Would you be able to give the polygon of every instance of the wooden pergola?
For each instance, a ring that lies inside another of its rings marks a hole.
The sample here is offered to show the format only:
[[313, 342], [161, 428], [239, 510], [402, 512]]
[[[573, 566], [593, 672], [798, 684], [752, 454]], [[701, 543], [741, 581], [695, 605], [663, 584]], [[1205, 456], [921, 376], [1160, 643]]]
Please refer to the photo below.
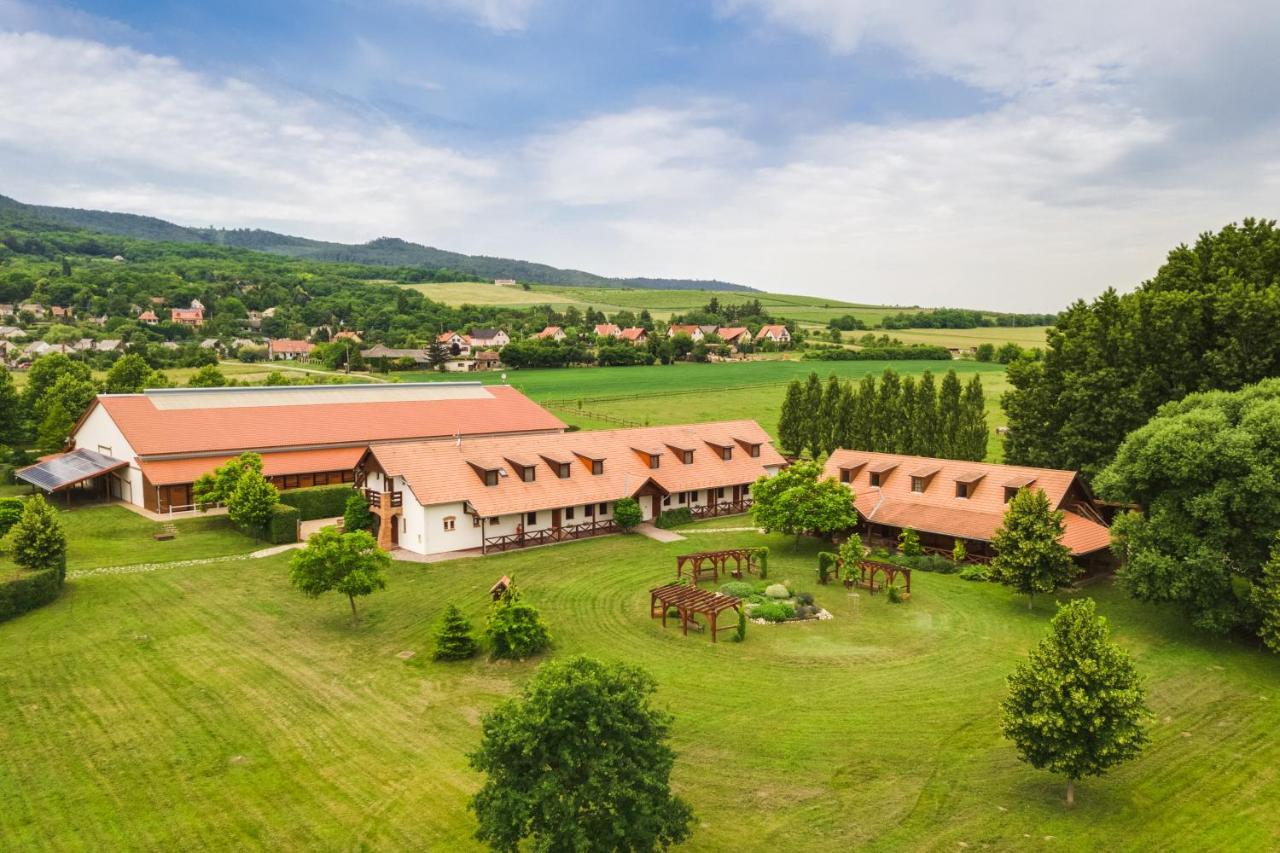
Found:
[[756, 560], [757, 549], [729, 549], [717, 551], [701, 552], [677, 556], [677, 577], [683, 577], [683, 570], [687, 564], [690, 568], [694, 584], [700, 582], [703, 572], [711, 572], [714, 580], [719, 580], [720, 573], [727, 570], [727, 563], [732, 559], [736, 565], [732, 573], [734, 577], [741, 577], [744, 569], [749, 573], [754, 573], [757, 567]]
[[[895, 583], [900, 576], [905, 582], [905, 594], [909, 595], [911, 590], [911, 569], [891, 563], [872, 560], [861, 560], [859, 564], [859, 578], [857, 585], [867, 589], [872, 593]], [[879, 574], [880, 580], [878, 586], [876, 581]]]
[[702, 614], [707, 618], [712, 642], [716, 642], [718, 630], [734, 630], [737, 624], [717, 629], [717, 615], [727, 610], [741, 610], [741, 600], [734, 596], [700, 589], [682, 584], [671, 584], [651, 589], [651, 618], [661, 618], [665, 629], [668, 610], [675, 607], [679, 615], [683, 632], [687, 637], [689, 624], [695, 614]]

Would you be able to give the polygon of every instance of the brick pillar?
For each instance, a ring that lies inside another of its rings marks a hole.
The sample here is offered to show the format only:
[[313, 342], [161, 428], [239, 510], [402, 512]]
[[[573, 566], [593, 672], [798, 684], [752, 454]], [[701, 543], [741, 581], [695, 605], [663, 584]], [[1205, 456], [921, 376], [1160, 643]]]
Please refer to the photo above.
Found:
[[378, 547], [389, 552], [393, 547], [392, 536], [392, 525], [396, 523], [395, 515], [393, 515], [391, 505], [391, 493], [383, 492], [378, 495], [377, 511], [380, 519], [378, 539]]

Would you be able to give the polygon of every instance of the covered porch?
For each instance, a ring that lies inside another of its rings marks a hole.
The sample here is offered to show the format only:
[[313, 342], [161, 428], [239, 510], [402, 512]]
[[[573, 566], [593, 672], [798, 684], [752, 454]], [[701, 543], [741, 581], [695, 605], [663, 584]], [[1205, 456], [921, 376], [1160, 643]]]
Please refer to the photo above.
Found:
[[129, 463], [88, 449], [79, 449], [49, 456], [36, 463], [13, 472], [16, 479], [31, 486], [33, 491], [40, 491], [67, 507], [106, 503], [121, 499], [121, 480], [115, 473], [128, 467]]

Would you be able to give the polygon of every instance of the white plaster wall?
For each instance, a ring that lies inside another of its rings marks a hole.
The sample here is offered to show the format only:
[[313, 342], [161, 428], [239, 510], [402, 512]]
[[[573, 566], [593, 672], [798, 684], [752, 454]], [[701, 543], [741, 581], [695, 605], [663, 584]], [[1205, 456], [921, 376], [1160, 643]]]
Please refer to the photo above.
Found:
[[117, 460], [130, 462], [129, 467], [120, 472], [122, 480], [129, 485], [122, 492], [122, 498], [137, 506], [143, 506], [143, 482], [142, 473], [135, 460], [136, 454], [104, 407], [97, 405], [73, 435], [74, 449], [85, 449], [103, 452]]
[[425, 513], [401, 477], [392, 478], [393, 490], [402, 491], [402, 513], [398, 522], [401, 526], [399, 537], [399, 547], [418, 553], [427, 553], [425, 550], [427, 537]]

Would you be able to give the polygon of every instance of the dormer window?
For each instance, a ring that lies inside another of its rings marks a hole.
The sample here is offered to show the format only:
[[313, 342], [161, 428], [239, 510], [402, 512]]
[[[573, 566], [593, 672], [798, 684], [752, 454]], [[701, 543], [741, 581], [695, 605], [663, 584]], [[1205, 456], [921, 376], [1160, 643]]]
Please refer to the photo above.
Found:
[[534, 482], [536, 479], [536, 468], [532, 466], [526, 466], [521, 468], [521, 479], [525, 482]]
[[910, 472], [910, 481], [912, 493], [924, 493], [933, 477], [939, 472], [940, 468], [937, 464], [932, 463], [920, 467]]
[[661, 455], [659, 454], [653, 453], [649, 455], [649, 469], [657, 469], [660, 467], [661, 459]]
[[877, 463], [869, 468], [869, 484], [873, 487], [882, 487], [891, 473], [897, 466], [896, 461], [886, 461]]
[[1004, 489], [1004, 503], [1009, 503], [1016, 495], [1019, 490], [1017, 487], [1006, 486]]
[[731, 461], [732, 457], [733, 449], [730, 447], [720, 447], [721, 453], [721, 458], [725, 461]]
[[873, 487], [877, 487], [881, 486], [881, 472], [869, 472], [869, 484]]
[[685, 465], [692, 464], [694, 459], [694, 452], [691, 450], [685, 450], [682, 454], [682, 460]]
[[1021, 488], [1025, 488], [1033, 484], [1036, 479], [1034, 475], [1019, 475], [1012, 478], [1004, 483], [1004, 502], [1009, 503]]
[[559, 463], [557, 467], [557, 474], [560, 479], [566, 479], [570, 478], [571, 472], [571, 465], [568, 463]]
[[985, 473], [981, 471], [973, 471], [956, 478], [956, 498], [961, 499], [968, 499], [972, 497], [978, 486], [981, 480], [985, 477]]
[[850, 483], [852, 479], [852, 470], [845, 468], [841, 468], [839, 471], [841, 483]]
[[604, 465], [603, 460], [592, 460], [591, 465], [591, 470], [593, 475], [602, 475], [604, 470]]
[[759, 458], [761, 454], [761, 444], [754, 443], [749, 445], [748, 451], [751, 458]]
[[956, 482], [956, 497], [962, 499], [968, 499], [970, 496], [970, 488], [971, 484], [968, 483]]
[[911, 479], [911, 488], [914, 493], [924, 493], [926, 486], [926, 477], [913, 476]]
[[499, 482], [499, 472], [495, 469], [484, 470], [484, 481], [486, 486], [497, 486]]

